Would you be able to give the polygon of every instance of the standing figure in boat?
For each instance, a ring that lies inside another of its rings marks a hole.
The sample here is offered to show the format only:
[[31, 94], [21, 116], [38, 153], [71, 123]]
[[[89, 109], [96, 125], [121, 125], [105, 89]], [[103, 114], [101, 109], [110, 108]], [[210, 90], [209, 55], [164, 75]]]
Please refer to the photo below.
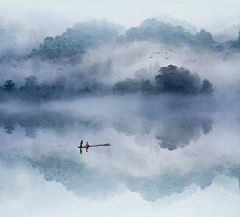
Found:
[[82, 148], [83, 144], [83, 140], [81, 140], [80, 144], [80, 148]]
[[83, 141], [84, 140], [81, 140], [79, 148], [80, 148], [80, 154], [82, 154]]

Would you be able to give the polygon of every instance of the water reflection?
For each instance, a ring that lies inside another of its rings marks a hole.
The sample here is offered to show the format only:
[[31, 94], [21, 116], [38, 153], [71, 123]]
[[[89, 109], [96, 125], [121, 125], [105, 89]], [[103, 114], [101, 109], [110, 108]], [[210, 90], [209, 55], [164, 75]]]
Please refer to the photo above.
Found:
[[153, 177], [144, 178], [126, 177], [124, 181], [127, 187], [132, 191], [140, 193], [142, 197], [146, 200], [151, 201], [155, 201], [161, 198], [168, 197], [175, 193], [180, 194], [189, 187], [193, 184], [195, 184], [201, 188], [202, 190], [212, 185], [213, 179], [220, 174], [224, 174], [229, 177], [238, 179], [239, 185], [240, 187], [240, 165], [216, 165], [216, 166], [209, 168], [200, 169], [194, 168], [197, 169], [188, 173], [184, 174], [179, 171], [164, 174]]
[[161, 148], [165, 148], [169, 150], [173, 150], [178, 148], [182, 148], [190, 144], [191, 141], [200, 137], [200, 129], [202, 129], [204, 135], [208, 134], [212, 129], [212, 126], [213, 122], [212, 118], [206, 117], [187, 117], [181, 116], [183, 117], [178, 117], [170, 118], [164, 121], [163, 122], [163, 131], [156, 134], [156, 139], [160, 140], [160, 144]]
[[54, 181], [62, 183], [68, 191], [72, 191], [76, 195], [87, 197], [95, 198], [106, 198], [111, 191], [117, 188], [118, 184], [113, 174], [103, 173], [96, 169], [87, 167], [87, 164], [83, 163], [79, 163], [73, 160], [63, 157], [60, 155], [54, 156], [47, 156], [49, 157], [43, 156], [38, 159], [28, 159], [33, 168], [38, 168], [41, 174], [43, 174], [46, 181]]
[[[222, 174], [230, 178], [238, 179], [239, 184], [238, 186], [240, 190], [240, 164], [220, 164], [207, 168], [195, 168], [186, 173], [177, 170], [170, 172], [166, 172], [147, 177], [137, 177], [133, 175], [125, 174], [115, 170], [115, 171], [111, 173], [102, 171], [96, 168], [89, 168], [87, 164], [82, 162], [77, 162], [57, 154], [52, 155], [54, 156], [43, 156], [37, 159], [32, 159], [30, 158], [26, 159], [25, 164], [30, 163], [33, 169], [38, 169], [41, 175], [42, 173], [45, 180], [58, 182], [65, 186], [68, 191], [72, 191], [76, 195], [87, 197], [94, 199], [99, 198], [106, 198], [110, 195], [117, 194], [119, 183], [123, 184], [132, 192], [136, 192], [140, 194], [144, 200], [151, 201], [155, 201], [162, 198], [168, 197], [174, 194], [181, 194], [192, 185], [194, 184], [198, 186], [203, 190], [212, 185], [214, 178]], [[0, 153], [0, 162], [10, 168], [13, 167], [21, 162], [23, 163], [23, 159], [7, 157]], [[2, 180], [1, 184], [1, 188], [4, 189], [4, 183], [8, 180]]]
[[38, 135], [38, 130], [46, 130], [44, 129], [54, 130], [60, 132], [65, 129], [75, 125], [75, 124], [80, 125], [88, 126], [92, 128], [96, 131], [101, 131], [103, 128], [103, 121], [96, 118], [90, 119], [92, 118], [86, 118], [83, 116], [79, 117], [75, 116], [70, 113], [43, 111], [40, 110], [36, 112], [31, 112], [9, 113], [5, 111], [0, 111], [0, 127], [3, 127], [7, 134], [11, 134], [15, 131], [15, 127], [18, 125], [25, 129], [25, 136], [31, 139], [35, 139]]
[[[7, 134], [12, 134], [14, 131], [16, 126], [19, 125], [25, 129], [25, 136], [31, 139], [35, 139], [38, 135], [38, 129], [50, 129], [60, 131], [75, 125], [82, 125], [93, 128], [97, 132], [101, 131], [106, 127], [113, 126], [118, 133], [124, 133], [126, 136], [143, 134], [147, 135], [156, 130], [155, 138], [160, 141], [159, 143], [161, 148], [165, 148], [169, 150], [173, 150], [178, 148], [182, 148], [190, 144], [191, 141], [200, 137], [200, 130], [202, 129], [203, 134], [208, 134], [212, 129], [213, 125], [213, 121], [212, 117], [200, 117], [192, 115], [187, 116], [182, 114], [165, 116], [163, 114], [155, 113], [155, 116], [151, 115], [148, 119], [144, 116], [130, 117], [119, 117], [106, 121], [106, 119], [87, 118], [76, 116], [70, 114], [56, 113], [43, 111], [36, 113], [25, 113], [15, 114], [1, 113], [0, 120], [0, 126], [3, 126]], [[153, 117], [155, 120], [151, 121]], [[86, 149], [87, 153], [88, 149]]]
[[[214, 187], [217, 179], [220, 189], [227, 186], [217, 177], [225, 177], [229, 185], [227, 190], [233, 195], [240, 196], [240, 164], [239, 157], [240, 149], [238, 144], [240, 133], [238, 119], [210, 113], [178, 112], [173, 113], [164, 111], [152, 112], [149, 116], [137, 110], [129, 114], [118, 113], [109, 116], [105, 113], [96, 115], [76, 114], [69, 112], [62, 112], [39, 111], [32, 113], [25, 113], [11, 114], [4, 112], [0, 116], [1, 135], [0, 170], [1, 174], [0, 183], [0, 206], [14, 200], [16, 196], [26, 194], [23, 198], [35, 198], [38, 193], [42, 191], [43, 185], [39, 185], [37, 191], [28, 196], [29, 189], [35, 189], [37, 185], [37, 180], [42, 179], [44, 183], [52, 183], [52, 189], [62, 185], [61, 192], [70, 192], [76, 199], [85, 198], [81, 203], [88, 207], [94, 205], [96, 201], [102, 201], [102, 205], [112, 200], [119, 204], [127, 191], [127, 198], [138, 194], [138, 200], [152, 204], [156, 204], [161, 201], [188, 199], [192, 201], [192, 190], [193, 186], [200, 190], [200, 194], [204, 192], [204, 198], [209, 195], [208, 189]], [[112, 143], [108, 148], [100, 147], [78, 150], [79, 143], [82, 139], [90, 144], [101, 144], [105, 142]], [[52, 191], [46, 192], [45, 198], [50, 198]], [[213, 192], [214, 198], [219, 198], [218, 192]], [[233, 208], [239, 206], [232, 204]], [[185, 201], [190, 207], [190, 202]], [[7, 195], [12, 195], [10, 199]]]

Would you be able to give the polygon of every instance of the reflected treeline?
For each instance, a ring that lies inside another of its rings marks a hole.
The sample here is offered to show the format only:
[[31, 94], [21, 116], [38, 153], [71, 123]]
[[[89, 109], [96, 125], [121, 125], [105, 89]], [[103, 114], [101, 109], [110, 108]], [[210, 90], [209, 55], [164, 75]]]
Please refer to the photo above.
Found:
[[95, 118], [89, 119], [82, 117], [77, 117], [67, 113], [39, 111], [38, 112], [30, 113], [25, 112], [23, 113], [14, 113], [10, 114], [6, 112], [0, 112], [0, 127], [3, 127], [4, 131], [8, 134], [12, 134], [17, 126], [25, 128], [25, 136], [31, 139], [37, 138], [38, 133], [38, 129], [52, 129], [61, 132], [70, 126], [74, 126], [74, 124], [82, 125], [88, 127], [90, 127], [97, 131], [102, 131], [103, 127], [102, 121], [100, 121]]
[[240, 165], [219, 165], [208, 168], [204, 168], [193, 170], [187, 173], [181, 173], [176, 171], [174, 172], [168, 173], [154, 177], [141, 178], [137, 178], [130, 176], [122, 177], [122, 182], [126, 184], [126, 185], [130, 190], [141, 194], [144, 199], [150, 201], [155, 201], [158, 199], [163, 198], [167, 196], [170, 196], [175, 193], [180, 194], [185, 190], [191, 186], [192, 184], [196, 184], [198, 186], [202, 189], [204, 189], [212, 184], [213, 180], [217, 175], [224, 174], [231, 178], [237, 178], [239, 181], [239, 189], [240, 187]]
[[104, 174], [99, 171], [95, 169], [86, 168], [85, 164], [74, 161], [68, 158], [65, 158], [60, 155], [55, 156], [47, 156], [49, 157], [43, 156], [38, 159], [28, 159], [31, 164], [33, 168], [38, 168], [41, 174], [43, 174], [46, 181], [55, 181], [61, 183], [65, 186], [68, 191], [73, 191], [76, 195], [84, 197], [89, 197], [93, 199], [101, 198], [102, 199], [107, 197], [113, 190], [115, 193], [115, 189], [117, 189], [118, 184], [116, 180], [113, 175], [114, 174], [108, 173], [104, 173]]
[[127, 136], [134, 135], [150, 135], [151, 131], [155, 133], [155, 138], [159, 140], [160, 146], [169, 150], [173, 150], [178, 148], [182, 148], [190, 144], [191, 141], [200, 137], [201, 131], [205, 134], [208, 134], [212, 129], [213, 121], [211, 117], [198, 117], [194, 115], [188, 116], [181, 113], [177, 114], [168, 115], [164, 113], [153, 113], [148, 117], [140, 115], [133, 116], [130, 118], [127, 116], [115, 117], [106, 121], [106, 119], [99, 117], [81, 117], [72, 115], [68, 113], [39, 111], [31, 113], [17, 113], [9, 114], [6, 112], [0, 112], [0, 127], [2, 127], [7, 134], [12, 134], [17, 126], [25, 128], [25, 136], [31, 139], [38, 137], [38, 130], [51, 129], [58, 132], [62, 132], [77, 125], [81, 125], [93, 129], [97, 132], [101, 131], [107, 127], [113, 127], [117, 132], [126, 134]]
[[151, 113], [148, 117], [145, 115], [135, 119], [126, 118], [116, 119], [113, 123], [115, 130], [120, 133], [123, 133], [128, 136], [133, 135], [149, 135], [153, 130], [155, 133], [155, 138], [158, 140], [161, 147], [172, 151], [178, 148], [183, 148], [191, 143], [190, 142], [199, 138], [202, 134], [207, 135], [212, 129], [214, 121], [213, 121], [212, 117], [206, 116], [188, 115], [180, 113], [167, 114], [163, 113]]
[[37, 160], [28, 159], [33, 168], [39, 168], [40, 172], [44, 175], [45, 180], [50, 181], [54, 181], [62, 183], [67, 189], [72, 191], [77, 195], [89, 197], [102, 198], [109, 194], [117, 188], [119, 182], [124, 183], [129, 190], [140, 193], [145, 200], [152, 201], [171, 195], [175, 193], [180, 194], [194, 183], [202, 189], [204, 189], [212, 184], [214, 178], [221, 173], [231, 178], [237, 178], [239, 181], [239, 189], [240, 187], [240, 165], [232, 165], [228, 164], [213, 166], [209, 168], [200, 168], [192, 170], [187, 173], [182, 173], [178, 171], [175, 171], [155, 176], [143, 178], [130, 176], [123, 174], [117, 174], [109, 173], [103, 174], [95, 169], [86, 168], [84, 164], [78, 163], [69, 159], [66, 159], [60, 156], [50, 157], [43, 157]]
[[[134, 192], [140, 193], [143, 198], [148, 201], [155, 201], [161, 198], [168, 197], [175, 193], [180, 194], [189, 187], [194, 184], [198, 186], [202, 189], [211, 186], [214, 178], [219, 175], [223, 174], [228, 177], [237, 179], [239, 182], [239, 190], [240, 188], [240, 165], [236, 164], [228, 164], [226, 163], [212, 166], [207, 168], [205, 167], [201, 167], [195, 168], [188, 172], [182, 172], [177, 170], [169, 171], [165, 173], [148, 177], [137, 177], [120, 173], [115, 173], [103, 172], [98, 169], [86, 167], [85, 163], [75, 161], [59, 154], [57, 154], [50, 156], [43, 156], [37, 159], [25, 158], [31, 165], [35, 169], [39, 169], [40, 174], [43, 174], [45, 181], [55, 181], [63, 184], [69, 192], [70, 190], [76, 195], [93, 199], [105, 199], [110, 196], [117, 194], [119, 183], [123, 183], [128, 189]], [[6, 156], [6, 154], [0, 152], [0, 162], [8, 167], [13, 167], [24, 160], [23, 158], [15, 156], [15, 157]], [[4, 185], [1, 184], [1, 189], [4, 189]]]
[[213, 122], [212, 118], [207, 117], [203, 118], [195, 117], [177, 117], [175, 118], [170, 118], [167, 120], [163, 122], [163, 131], [156, 134], [156, 139], [160, 140], [159, 144], [160, 144], [161, 148], [165, 148], [169, 150], [173, 150], [178, 148], [182, 148], [190, 144], [191, 141], [198, 138], [200, 135], [200, 130], [202, 129], [203, 134], [207, 134], [212, 130], [212, 126]]

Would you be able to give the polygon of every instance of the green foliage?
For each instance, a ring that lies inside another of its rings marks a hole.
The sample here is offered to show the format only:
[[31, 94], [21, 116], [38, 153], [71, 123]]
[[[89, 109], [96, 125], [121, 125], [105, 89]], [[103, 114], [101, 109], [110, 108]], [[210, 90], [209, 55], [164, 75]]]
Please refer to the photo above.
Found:
[[196, 94], [199, 90], [199, 81], [200, 79], [198, 75], [194, 74], [194, 75], [190, 73], [190, 71], [182, 67], [178, 68], [179, 67], [172, 65], [170, 65], [166, 67], [161, 67], [159, 71], [161, 73], [155, 77], [155, 79], [157, 83], [157, 92], [165, 92], [185, 94]]
[[224, 43], [218, 44], [216, 47], [215, 45], [215, 50], [218, 51], [223, 51], [227, 53], [238, 52], [240, 52], [240, 32], [239, 30], [239, 35], [237, 39], [235, 40], [231, 40], [227, 41]]
[[108, 23], [104, 20], [101, 21], [93, 20], [91, 21], [74, 24], [73, 28], [69, 28], [60, 36], [53, 37], [49, 37], [45, 38], [43, 44], [40, 44], [39, 50], [33, 49], [29, 57], [39, 57], [43, 59], [54, 60], [59, 62], [60, 61], [64, 63], [69, 63], [74, 64], [79, 61], [84, 53], [86, 53], [86, 49], [93, 49], [104, 44], [108, 44], [114, 42], [117, 37], [120, 31], [122, 31], [122, 27], [116, 25], [111, 23]]
[[235, 24], [231, 25], [230, 26], [224, 29], [222, 33], [218, 33], [215, 35], [214, 36], [214, 40], [218, 42], [223, 43], [230, 40], [235, 40], [238, 36], [239, 38], [240, 23]]
[[35, 87], [37, 85], [38, 81], [37, 77], [32, 75], [28, 77], [25, 77], [26, 83], [25, 81], [25, 86], [28, 87]]
[[174, 93], [179, 94], [185, 95], [190, 93], [189, 89], [187, 88], [186, 87], [186, 86], [180, 83], [178, 83], [174, 89]]
[[81, 57], [85, 52], [85, 51], [79, 41], [75, 40], [74, 39], [74, 38], [65, 34], [61, 35], [63, 36], [56, 36], [55, 38], [51, 37], [48, 37], [44, 39], [44, 43], [40, 45], [39, 50], [33, 49], [32, 52], [29, 57], [39, 57], [44, 60], [45, 59], [61, 61], [64, 60], [68, 62], [74, 61], [75, 60], [71, 59], [72, 57], [77, 56], [79, 60]]
[[142, 22], [140, 26], [136, 27], [133, 27], [128, 30], [124, 36], [119, 37], [117, 41], [120, 43], [138, 41], [144, 40], [145, 41], [151, 41], [159, 43], [170, 44], [175, 46], [179, 46], [183, 43], [187, 44], [191, 46], [201, 46], [210, 47], [216, 42], [212, 39], [212, 35], [204, 30], [202, 30], [198, 33], [196, 35], [192, 35], [181, 26], [173, 26], [170, 24], [165, 24], [164, 22], [158, 21], [154, 18], [150, 19], [147, 19]]
[[92, 20], [88, 22], [77, 23], [75, 24], [74, 25], [72, 29], [68, 29], [67, 34], [74, 35], [74, 34], [78, 36], [80, 41], [80, 42], [85, 49], [90, 48], [95, 48], [104, 44], [106, 44], [113, 43], [123, 30], [122, 26], [107, 22], [104, 19], [100, 21], [96, 20]]
[[212, 34], [208, 32], [206, 32], [206, 31], [202, 29], [199, 33], [196, 33], [195, 37], [199, 40], [203, 42], [203, 44], [209, 45], [210, 46], [214, 44], [215, 42], [213, 39]]
[[147, 95], [155, 93], [155, 88], [151, 83], [149, 79], [147, 80], [142, 79], [140, 85], [140, 90], [143, 95]]
[[205, 95], [212, 95], [214, 91], [212, 87], [212, 83], [208, 82], [210, 81], [206, 79], [204, 79], [202, 84], [201, 93]]
[[5, 82], [3, 90], [5, 90], [9, 92], [13, 90], [15, 85], [15, 82], [14, 84], [12, 80], [9, 80], [5, 81]]
[[113, 87], [113, 91], [114, 93], [122, 95], [128, 93], [135, 93], [139, 91], [140, 89], [140, 81], [139, 81], [135, 79], [126, 78], [124, 81], [118, 81]]
[[111, 93], [112, 93], [112, 86], [108, 85], [103, 84], [105, 83], [100, 82], [95, 79], [93, 84], [91, 88], [92, 88], [92, 93], [93, 91], [94, 95], [105, 95]]
[[[32, 75], [25, 78], [25, 85], [18, 89], [14, 87], [15, 85], [12, 80], [7, 80], [2, 88], [0, 86], [0, 100], [1, 102], [15, 98], [27, 101], [40, 103], [51, 100], [64, 99], [70, 99], [76, 97], [82, 97], [90, 95], [100, 96], [112, 93], [119, 94], [119, 95], [130, 94], [139, 92], [143, 95], [150, 95], [158, 93], [170, 93], [184, 95], [195, 94], [212, 95], [213, 92], [212, 85], [207, 79], [203, 80], [202, 86], [200, 86], [200, 77], [196, 74], [191, 74], [190, 71], [182, 67], [178, 67], [173, 65], [170, 65], [159, 69], [160, 74], [155, 77], [156, 82], [156, 86], [153, 85], [149, 79], [134, 79], [127, 78], [124, 80], [116, 82], [114, 85], [110, 86], [96, 80], [87, 83], [88, 85], [81, 84], [81, 87], [69, 82], [67, 77], [64, 73], [60, 73], [56, 79], [55, 83], [48, 83], [45, 81], [40, 84], [39, 85], [37, 77]], [[146, 70], [143, 70], [143, 75], [146, 74]], [[140, 72], [139, 78], [142, 76]]]
[[38, 85], [37, 84], [38, 80], [36, 76], [30, 76], [24, 79], [26, 80], [25, 85], [26, 86], [21, 86], [17, 91], [17, 97], [23, 100], [25, 100], [33, 102], [43, 102], [51, 100], [62, 99], [68, 99], [79, 96], [85, 96], [89, 94], [92, 94], [92, 90], [87, 87], [87, 86], [82, 88], [78, 87], [78, 88], [66, 85], [66, 82], [58, 79], [55, 83], [51, 84], [47, 84], [47, 82], [44, 82]]

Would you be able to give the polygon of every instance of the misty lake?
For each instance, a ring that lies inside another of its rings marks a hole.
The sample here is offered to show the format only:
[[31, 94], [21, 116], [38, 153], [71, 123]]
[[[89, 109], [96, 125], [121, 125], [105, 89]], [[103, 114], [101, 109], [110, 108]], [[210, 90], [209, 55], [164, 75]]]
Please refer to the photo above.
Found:
[[[215, 109], [191, 107], [187, 108], [181, 108], [159, 100], [148, 100], [130, 96], [114, 98], [106, 97], [91, 99], [83, 99], [70, 102], [55, 102], [47, 103], [39, 108], [12, 104], [1, 106], [0, 125], [0, 142], [1, 146], [0, 157], [0, 210], [1, 216], [35, 217], [50, 216], [85, 216], [90, 217], [101, 216], [134, 216], [139, 217], [152, 216], [213, 217], [239, 216], [240, 210], [240, 190], [239, 186], [240, 178], [240, 127], [239, 116], [232, 111], [227, 111], [226, 107]], [[87, 153], [84, 148], [81, 154], [78, 145], [81, 140], [92, 145], [107, 143], [112, 145], [105, 147], [90, 147]]]

